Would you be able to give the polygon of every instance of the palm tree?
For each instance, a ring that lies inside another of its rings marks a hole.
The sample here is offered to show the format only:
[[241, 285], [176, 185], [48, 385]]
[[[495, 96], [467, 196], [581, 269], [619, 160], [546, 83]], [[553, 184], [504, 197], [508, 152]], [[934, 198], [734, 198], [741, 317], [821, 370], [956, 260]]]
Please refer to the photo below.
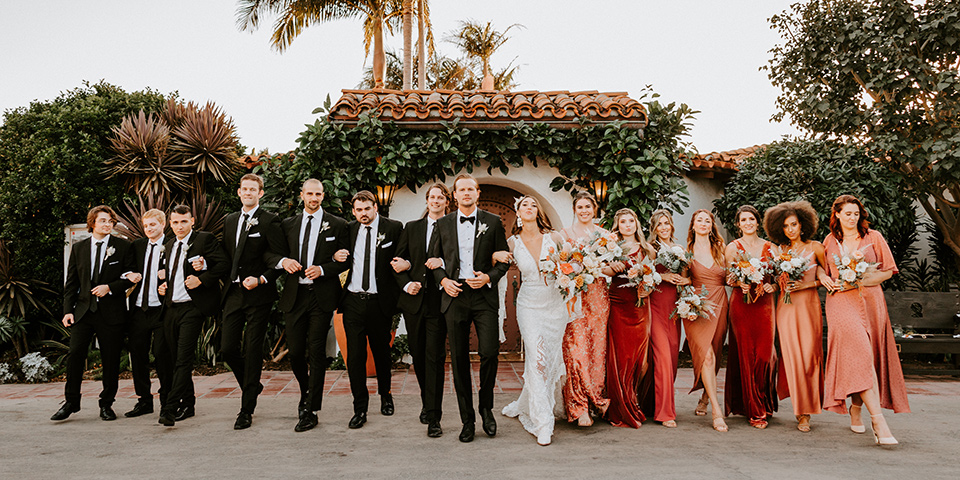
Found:
[[385, 57], [383, 42], [384, 27], [392, 34], [394, 28], [399, 26], [403, 0], [239, 0], [237, 15], [238, 26], [242, 30], [258, 28], [263, 14], [277, 14], [279, 17], [274, 24], [274, 29], [271, 39], [272, 46], [282, 53], [301, 32], [304, 28], [314, 24], [332, 20], [351, 18], [363, 18], [365, 59], [369, 54], [371, 42], [373, 43], [373, 69], [376, 87], [382, 88]]
[[[429, 16], [429, 8], [427, 0], [416, 0], [416, 7], [413, 0], [403, 0], [402, 10], [403, 26], [403, 80], [402, 87], [405, 91], [411, 88], [422, 89], [427, 89], [426, 73], [427, 67], [427, 56], [424, 52], [428, 45], [430, 58], [435, 54], [434, 38]], [[412, 18], [415, 13], [418, 19], [418, 47], [417, 52], [418, 64], [416, 69], [419, 73], [417, 85], [412, 85], [413, 73], [415, 69], [413, 63], [414, 55], [412, 51]]]
[[460, 28], [448, 36], [447, 40], [457, 45], [465, 55], [482, 63], [482, 70], [483, 80], [481, 86], [482, 90], [493, 90], [495, 86], [495, 80], [490, 69], [490, 58], [509, 38], [507, 34], [513, 27], [524, 28], [521, 24], [512, 24], [501, 32], [494, 29], [491, 22], [484, 24], [471, 20], [460, 22]]
[[[434, 90], [475, 90], [479, 88], [482, 80], [477, 73], [480, 67], [479, 62], [473, 59], [465, 58], [456, 59], [444, 56], [431, 58], [422, 72], [424, 83], [420, 84], [419, 89]], [[403, 65], [397, 53], [393, 51], [387, 51], [384, 81], [384, 89], [399, 90], [403, 88]], [[515, 76], [519, 69], [511, 62], [506, 68], [493, 72], [494, 84], [494, 90], [510, 90], [516, 87]], [[361, 81], [356, 87], [360, 89], [374, 89], [373, 68], [366, 68]], [[418, 62], [412, 62], [416, 67], [413, 72], [420, 76], [421, 72]]]

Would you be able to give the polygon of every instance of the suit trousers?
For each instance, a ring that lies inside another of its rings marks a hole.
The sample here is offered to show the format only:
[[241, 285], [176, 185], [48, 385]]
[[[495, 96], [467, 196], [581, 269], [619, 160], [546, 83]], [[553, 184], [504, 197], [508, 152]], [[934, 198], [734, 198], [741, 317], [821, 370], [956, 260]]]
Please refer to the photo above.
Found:
[[409, 344], [415, 372], [421, 393], [422, 409], [426, 412], [429, 421], [440, 421], [442, 414], [442, 401], [445, 371], [447, 326], [440, 311], [439, 300], [439, 291], [427, 292], [422, 290], [425, 295], [422, 302], [420, 311], [405, 316]]
[[368, 342], [374, 359], [378, 385], [378, 393], [382, 395], [390, 393], [392, 364], [390, 348], [392, 318], [383, 313], [376, 295], [352, 293], [348, 292], [343, 304], [343, 322], [346, 339], [346, 363], [353, 399], [355, 413], [367, 413], [369, 398], [366, 379], [367, 346]]
[[284, 315], [286, 340], [289, 351], [291, 367], [298, 382], [301, 394], [298, 410], [320, 411], [322, 404], [324, 383], [327, 364], [326, 355], [326, 342], [334, 312], [325, 311], [320, 307], [313, 285], [299, 283], [297, 294], [293, 308]]
[[134, 305], [128, 330], [127, 342], [130, 358], [133, 382], [136, 394], [142, 402], [152, 402], [150, 371], [150, 357], [151, 350], [155, 358], [155, 366], [160, 385], [159, 394], [161, 406], [165, 403], [170, 391], [171, 375], [169, 369], [170, 364], [169, 351], [163, 334], [163, 312], [161, 307], [150, 307], [145, 311]]
[[257, 399], [262, 387], [260, 380], [262, 371], [264, 343], [271, 307], [270, 303], [253, 306], [244, 306], [242, 287], [239, 283], [232, 283], [228, 290], [224, 306], [221, 333], [221, 353], [233, 372], [242, 392], [241, 411], [252, 415], [257, 405]]
[[472, 398], [472, 376], [469, 349], [470, 326], [473, 325], [477, 333], [480, 362], [478, 399], [480, 409], [493, 409], [493, 391], [495, 386], [499, 351], [499, 326], [498, 311], [490, 306], [483, 292], [472, 289], [464, 283], [463, 291], [452, 300], [445, 314], [450, 343], [452, 372], [462, 423], [475, 422], [475, 415]]
[[171, 389], [167, 403], [162, 406], [166, 411], [174, 411], [179, 408], [194, 406], [196, 401], [192, 377], [192, 373], [196, 360], [197, 343], [202, 329], [205, 316], [191, 301], [183, 303], [173, 303], [166, 308], [164, 319], [164, 332], [172, 365], [172, 374]]
[[109, 324], [99, 310], [95, 312], [87, 312], [83, 318], [70, 327], [70, 337], [66, 371], [67, 379], [65, 386], [65, 401], [80, 405], [81, 395], [81, 386], [89, 348], [93, 335], [97, 337], [102, 363], [102, 387], [99, 403], [100, 407], [107, 407], [113, 404], [118, 390], [119, 368], [120, 356], [122, 348], [124, 329], [124, 324]]

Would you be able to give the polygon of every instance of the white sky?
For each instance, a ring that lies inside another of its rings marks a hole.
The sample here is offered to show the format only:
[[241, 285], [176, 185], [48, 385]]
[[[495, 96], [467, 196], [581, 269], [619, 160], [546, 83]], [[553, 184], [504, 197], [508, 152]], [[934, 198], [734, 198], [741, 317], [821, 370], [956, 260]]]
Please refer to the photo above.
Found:
[[[2, 0], [0, 12], [0, 111], [56, 97], [60, 92], [102, 79], [131, 91], [150, 87], [163, 93], [178, 91], [184, 100], [214, 101], [234, 118], [243, 145], [276, 153], [293, 149], [304, 124], [316, 120], [311, 111], [329, 94], [335, 102], [343, 88], [356, 88], [364, 66], [361, 20], [340, 20], [310, 27], [281, 55], [269, 47], [271, 17], [256, 33], [238, 31], [235, 21], [236, 0], [58, 0]], [[678, 101], [701, 111], [694, 123], [692, 141], [701, 153], [739, 148], [772, 141], [797, 132], [791, 125], [770, 123], [777, 91], [759, 68], [767, 63], [769, 49], [779, 40], [766, 21], [796, 0], [594, 0], [590, 1], [546, 0], [432, 0], [430, 12], [438, 41], [462, 19], [491, 20], [501, 28], [516, 22], [527, 28], [511, 31], [512, 37], [491, 60], [496, 69], [517, 56], [519, 90], [571, 90], [628, 91], [635, 99], [644, 86], [651, 83], [663, 102]], [[440, 41], [437, 48], [449, 56], [458, 56], [454, 46]], [[387, 48], [402, 50], [401, 35], [386, 39]]]

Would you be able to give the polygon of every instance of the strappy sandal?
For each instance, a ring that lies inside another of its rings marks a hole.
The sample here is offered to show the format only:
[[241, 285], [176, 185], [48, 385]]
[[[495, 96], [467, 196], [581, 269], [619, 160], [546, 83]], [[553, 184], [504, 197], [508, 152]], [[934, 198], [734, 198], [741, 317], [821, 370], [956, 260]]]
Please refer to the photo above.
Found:
[[768, 424], [767, 420], [764, 418], [759, 418], [755, 419], [750, 417], [749, 424], [755, 428], [759, 429], [763, 429], [767, 428]]
[[698, 416], [707, 416], [707, 408], [709, 405], [709, 399], [701, 398], [698, 402], [697, 406], [694, 413]]
[[669, 428], [677, 428], [677, 424], [675, 420], [668, 420], [663, 422], [662, 421], [662, 426]]
[[811, 431], [810, 420], [810, 415], [806, 414], [801, 415], [797, 415], [798, 425], [797, 427], [799, 431], [807, 433]]
[[728, 432], [728, 427], [725, 422], [722, 416], [713, 416], [713, 429], [719, 432]]
[[[851, 421], [850, 430], [858, 434], [862, 434], [866, 431], [865, 427], [860, 419], [861, 417], [861, 406], [855, 405], [851, 405], [849, 410]], [[855, 425], [853, 422], [855, 418], [862, 423], [859, 425]]]

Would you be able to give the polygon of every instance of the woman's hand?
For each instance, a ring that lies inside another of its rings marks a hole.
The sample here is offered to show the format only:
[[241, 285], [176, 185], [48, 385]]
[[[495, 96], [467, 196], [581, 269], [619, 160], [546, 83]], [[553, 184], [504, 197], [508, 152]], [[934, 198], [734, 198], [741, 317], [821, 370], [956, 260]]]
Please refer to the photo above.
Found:
[[765, 293], [773, 293], [776, 289], [776, 288], [773, 284], [765, 283], [763, 285], [762, 283], [762, 288]]
[[676, 285], [683, 285], [688, 284], [690, 280], [678, 274], [668, 272], [661, 274], [663, 281]]
[[493, 257], [492, 257], [494, 264], [499, 263], [511, 263], [513, 259], [513, 255], [508, 251], [498, 251], [493, 253]]
[[619, 262], [613, 262], [609, 264], [608, 265], [610, 269], [617, 273], [621, 273], [625, 271], [627, 267], [625, 263], [623, 262], [617, 261]]
[[825, 288], [829, 292], [835, 292], [839, 290], [841, 286], [837, 283], [833, 281], [833, 279], [822, 271], [818, 271], [818, 277], [821, 283]]
[[642, 289], [638, 289], [638, 298], [645, 298], [649, 296], [652, 293], [653, 289], [649, 289], [641, 288]]

